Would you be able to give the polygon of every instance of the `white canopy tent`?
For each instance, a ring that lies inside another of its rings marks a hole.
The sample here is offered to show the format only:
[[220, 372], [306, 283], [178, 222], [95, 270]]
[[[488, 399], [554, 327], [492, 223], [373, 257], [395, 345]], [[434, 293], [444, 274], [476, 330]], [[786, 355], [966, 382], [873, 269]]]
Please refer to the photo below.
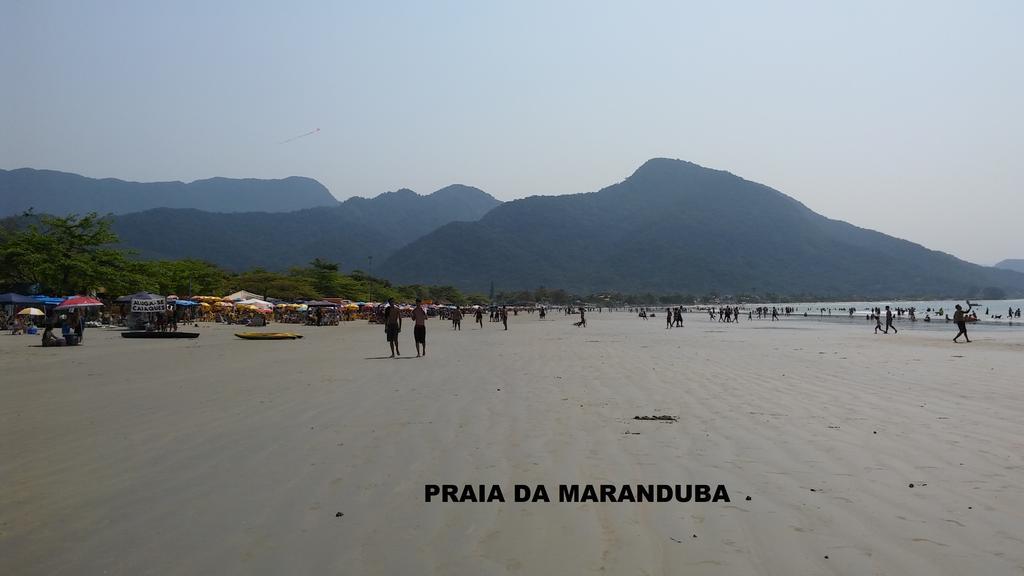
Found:
[[236, 306], [243, 306], [245, 305], [254, 306], [258, 308], [274, 308], [273, 304], [263, 300], [256, 298], [252, 298], [248, 299], [242, 300], [235, 302]]
[[225, 296], [224, 299], [234, 302], [238, 303], [239, 301], [250, 300], [256, 299], [262, 301], [263, 296], [249, 292], [244, 290], [241, 290], [232, 294]]

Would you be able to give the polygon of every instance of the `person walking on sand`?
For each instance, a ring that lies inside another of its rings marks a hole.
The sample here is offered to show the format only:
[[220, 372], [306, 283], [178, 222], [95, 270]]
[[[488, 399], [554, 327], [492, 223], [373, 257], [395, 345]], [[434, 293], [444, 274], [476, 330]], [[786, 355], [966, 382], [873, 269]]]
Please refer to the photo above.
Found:
[[394, 303], [390, 297], [384, 310], [384, 320], [386, 336], [391, 350], [391, 359], [400, 355], [398, 344], [398, 335], [401, 329], [401, 315], [398, 308]]
[[876, 325], [874, 329], [874, 333], [876, 334], [883, 329], [881, 322], [881, 315], [879, 309], [876, 308], [872, 310], [872, 316], [876, 321]]
[[[421, 298], [417, 298], [415, 302], [415, 306], [412, 312], [412, 318], [414, 322], [414, 339], [417, 353], [417, 357], [425, 356], [426, 352], [425, 339], [425, 322], [427, 318], [427, 314], [423, 307]], [[422, 346], [422, 355], [421, 353]]]
[[500, 319], [503, 324], [505, 332], [508, 330], [508, 317], [507, 310], [506, 306], [502, 306], [500, 313]]
[[482, 309], [478, 307], [476, 310], [475, 314], [475, 318], [476, 324], [477, 322], [482, 330], [483, 327], [483, 319], [482, 321], [483, 316]]
[[970, 309], [970, 305], [967, 311], [964, 311], [958, 303], [955, 307], [955, 311], [952, 319], [959, 329], [958, 334], [954, 337], [953, 342], [958, 342], [958, 339], [961, 335], [965, 337], [967, 343], [971, 342], [967, 334], [966, 325], [966, 314]]
[[665, 312], [666, 314], [666, 329], [671, 329], [673, 326], [673, 316], [672, 312], [670, 308], [666, 308]]
[[456, 307], [452, 312], [453, 328], [455, 330], [461, 331], [461, 322], [463, 314], [460, 308]]
[[585, 309], [582, 305], [579, 309], [580, 315], [580, 320], [573, 325], [580, 327], [586, 327], [585, 313]]
[[890, 306], [885, 306], [885, 316], [886, 320], [884, 332], [886, 335], [891, 327], [894, 333], [898, 333], [898, 331], [893, 324], [893, 315]]

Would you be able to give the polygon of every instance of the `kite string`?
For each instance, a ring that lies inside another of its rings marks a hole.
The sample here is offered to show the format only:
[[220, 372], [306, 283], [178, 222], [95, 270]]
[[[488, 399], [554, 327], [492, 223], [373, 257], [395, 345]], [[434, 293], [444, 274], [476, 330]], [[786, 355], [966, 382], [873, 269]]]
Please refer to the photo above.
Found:
[[320, 127], [306, 133], [295, 136], [280, 142], [280, 144], [286, 143], [308, 136], [318, 133], [320, 131]]

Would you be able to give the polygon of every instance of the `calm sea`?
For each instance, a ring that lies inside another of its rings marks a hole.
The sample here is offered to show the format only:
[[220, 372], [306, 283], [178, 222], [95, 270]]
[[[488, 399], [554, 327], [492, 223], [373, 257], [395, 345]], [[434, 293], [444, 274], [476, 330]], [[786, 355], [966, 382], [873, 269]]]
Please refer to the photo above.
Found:
[[[894, 309], [901, 308], [906, 309], [914, 307], [918, 325], [922, 324], [926, 315], [930, 315], [933, 320], [931, 324], [945, 325], [945, 315], [952, 317], [955, 305], [959, 304], [966, 309], [966, 301], [943, 300], [941, 301], [878, 301], [766, 303], [765, 306], [788, 307], [795, 308], [794, 314], [802, 317], [805, 312], [808, 318], [817, 317], [822, 319], [849, 320], [849, 308], [855, 308], [854, 317], [862, 322], [866, 322], [865, 317], [870, 314], [870, 310], [876, 307], [883, 309], [887, 305]], [[976, 313], [980, 321], [977, 325], [1024, 328], [1024, 299], [1012, 300], [970, 300], [973, 307], [972, 311]], [[1010, 318], [1008, 313], [1011, 308], [1015, 312], [1022, 309], [1022, 318]], [[755, 308], [758, 304], [745, 304], [742, 309]], [[905, 322], [908, 317], [904, 316], [899, 321]], [[941, 309], [942, 315], [936, 313]]]

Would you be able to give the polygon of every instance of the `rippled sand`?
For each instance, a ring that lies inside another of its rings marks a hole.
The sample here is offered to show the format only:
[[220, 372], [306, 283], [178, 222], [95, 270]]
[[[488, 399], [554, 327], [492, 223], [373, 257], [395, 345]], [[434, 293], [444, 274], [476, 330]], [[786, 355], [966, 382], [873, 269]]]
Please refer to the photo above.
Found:
[[[159, 341], [124, 340], [115, 332], [91, 329], [82, 348], [40, 349], [36, 337], [0, 337], [0, 574], [678, 574], [1020, 574], [1024, 561], [1024, 331], [973, 329], [974, 344], [951, 344], [952, 331], [901, 329], [900, 335], [874, 336], [868, 323], [839, 324], [800, 319], [722, 325], [691, 314], [684, 329], [665, 330], [662, 317], [645, 322], [623, 312], [588, 315], [589, 327], [575, 328], [567, 316], [512, 316], [508, 333], [495, 323], [454, 333], [444, 321], [429, 322], [429, 357], [414, 360], [411, 329], [402, 330], [403, 360], [388, 360], [383, 328], [359, 323], [327, 328], [297, 328], [307, 337], [296, 341], [241, 341], [230, 327], [203, 325], [199, 340]], [[731, 503], [424, 503], [424, 484], [500, 484], [508, 497], [514, 484], [607, 483], [725, 484]], [[675, 422], [633, 420], [646, 414], [679, 416]]]

